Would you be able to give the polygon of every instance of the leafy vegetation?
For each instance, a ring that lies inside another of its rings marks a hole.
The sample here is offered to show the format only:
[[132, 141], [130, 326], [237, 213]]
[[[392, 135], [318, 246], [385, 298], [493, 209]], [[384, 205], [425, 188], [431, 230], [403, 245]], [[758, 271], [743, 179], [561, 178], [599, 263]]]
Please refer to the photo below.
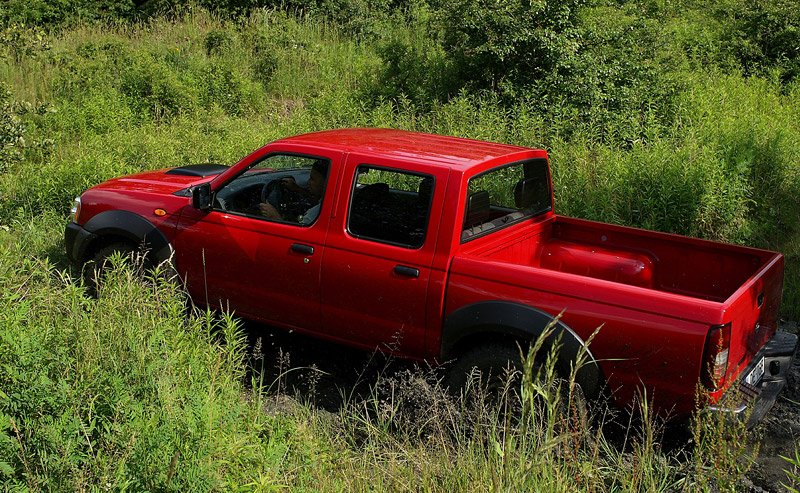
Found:
[[[0, 296], [6, 309], [0, 313], [0, 427], [0, 476], [6, 488], [39, 491], [68, 491], [99, 488], [174, 491], [370, 490], [389, 491], [423, 489], [427, 491], [547, 489], [551, 491], [670, 491], [720, 485], [734, 488], [749, 466], [741, 458], [747, 438], [742, 430], [703, 422], [697, 434], [699, 449], [689, 461], [660, 451], [660, 429], [653, 418], [612, 442], [587, 417], [583, 402], [570, 392], [575, 378], [556, 379], [552, 355], [537, 373], [533, 355], [543, 351], [544, 336], [532, 346], [519, 394], [508, 391], [507, 399], [522, 406], [514, 419], [500, 406], [486, 405], [478, 387], [474, 399], [452, 400], [436, 383], [435, 375], [408, 371], [381, 376], [367, 396], [348, 399], [337, 415], [297, 402], [287, 404], [281, 396], [271, 397], [266, 390], [281, 376], [266, 372], [257, 347], [248, 352], [240, 325], [230, 316], [188, 311], [180, 289], [154, 277], [142, 282], [121, 257], [100, 288], [98, 300], [87, 298], [85, 288], [55, 267], [62, 254], [57, 236], [63, 218], [51, 213], [0, 232]], [[598, 423], [614, 418], [597, 406]]]
[[[621, 446], [607, 441], [597, 428], [560, 422], [552, 407], [546, 421], [531, 410], [520, 422], [498, 424], [496, 411], [448, 401], [418, 373], [381, 381], [371, 398], [354, 401], [333, 418], [300, 403], [288, 411], [262, 412], [267, 401], [257, 381], [243, 387], [246, 364], [239, 327], [228, 317], [186, 312], [179, 290], [159, 282], [141, 285], [120, 269], [95, 302], [68, 276], [59, 237], [71, 199], [89, 186], [120, 174], [197, 162], [233, 162], [255, 147], [282, 136], [332, 127], [361, 126], [395, 127], [542, 147], [551, 153], [558, 213], [774, 249], [787, 255], [783, 314], [800, 317], [800, 83], [798, 79], [798, 11], [791, 2], [729, 0], [532, 2], [381, 0], [266, 2], [251, 0], [201, 3], [213, 12], [182, 2], [37, 2], [11, 0], [0, 14], [0, 292], [5, 307], [0, 314], [0, 475], [9, 486], [47, 491], [98, 488], [179, 490], [340, 489], [531, 490], [657, 490], [734, 489], [749, 465], [743, 431], [708, 422], [695, 426], [697, 450], [691, 462], [681, 461], [658, 449], [658, 429], [650, 419]], [[529, 395], [546, 388], [531, 377], [526, 380]]]

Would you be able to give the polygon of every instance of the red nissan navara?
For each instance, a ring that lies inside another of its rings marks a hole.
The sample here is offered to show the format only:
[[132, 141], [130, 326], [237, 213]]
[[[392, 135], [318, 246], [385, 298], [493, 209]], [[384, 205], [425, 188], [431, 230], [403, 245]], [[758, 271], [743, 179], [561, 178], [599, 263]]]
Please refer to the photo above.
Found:
[[[340, 129], [284, 138], [262, 147], [230, 167], [204, 164], [151, 171], [113, 179], [85, 191], [77, 200], [65, 234], [68, 257], [78, 265], [101, 262], [113, 252], [144, 248], [150, 261], [168, 263], [181, 278], [195, 304], [230, 308], [243, 317], [364, 349], [388, 348], [403, 357], [432, 362], [453, 362], [453, 370], [492, 369], [506, 365], [521, 344], [524, 348], [561, 312], [555, 328], [561, 339], [559, 366], [567, 369], [583, 348], [589, 358], [578, 374], [578, 382], [588, 398], [606, 391], [620, 408], [631, 405], [643, 390], [659, 411], [674, 417], [686, 416], [701, 406], [759, 420], [776, 400], [797, 349], [797, 335], [776, 331], [783, 279], [783, 255], [774, 252], [571, 218], [556, 214], [547, 153], [542, 150], [449, 137], [385, 129]], [[584, 342], [602, 325], [587, 349]]]

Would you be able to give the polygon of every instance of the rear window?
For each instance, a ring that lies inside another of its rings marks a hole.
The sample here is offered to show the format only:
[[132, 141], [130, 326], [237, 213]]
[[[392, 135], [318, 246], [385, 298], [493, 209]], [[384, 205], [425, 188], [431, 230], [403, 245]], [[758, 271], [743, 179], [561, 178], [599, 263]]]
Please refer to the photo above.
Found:
[[467, 200], [461, 239], [467, 241], [495, 229], [506, 226], [551, 210], [552, 206], [549, 169], [545, 159], [536, 159], [494, 169], [472, 178], [468, 183]]
[[348, 231], [357, 238], [409, 248], [420, 248], [424, 243], [430, 212], [431, 201], [434, 187], [434, 176], [419, 174], [367, 165], [360, 165], [356, 172], [356, 177], [351, 195], [351, 203], [348, 221]]

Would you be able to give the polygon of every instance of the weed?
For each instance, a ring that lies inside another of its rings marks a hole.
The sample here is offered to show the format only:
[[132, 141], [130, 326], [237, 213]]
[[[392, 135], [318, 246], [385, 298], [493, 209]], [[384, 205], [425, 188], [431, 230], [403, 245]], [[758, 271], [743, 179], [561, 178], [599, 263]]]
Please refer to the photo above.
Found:
[[786, 470], [787, 478], [789, 482], [788, 484], [782, 484], [786, 489], [792, 493], [798, 493], [800, 490], [800, 469], [800, 449], [796, 449], [795, 452], [794, 457], [783, 457], [791, 468]]

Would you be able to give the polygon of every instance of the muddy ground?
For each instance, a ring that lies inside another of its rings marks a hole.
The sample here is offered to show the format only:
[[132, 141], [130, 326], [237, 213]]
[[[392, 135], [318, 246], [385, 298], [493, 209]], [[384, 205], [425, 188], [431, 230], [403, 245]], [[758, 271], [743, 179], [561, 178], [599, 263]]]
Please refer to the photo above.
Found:
[[[406, 362], [295, 334], [289, 334], [249, 322], [246, 326], [250, 342], [250, 351], [255, 356], [263, 358], [254, 360], [254, 366], [264, 368], [265, 382], [271, 393], [282, 398], [296, 398], [326, 412], [337, 413], [346, 401], [355, 402], [367, 398], [381, 376], [389, 376], [406, 370], [423, 371]], [[791, 369], [789, 382], [773, 408], [753, 432], [760, 446], [756, 463], [752, 467], [742, 487], [742, 491], [763, 492], [783, 492], [788, 481], [785, 471], [789, 465], [782, 457], [794, 456], [796, 448], [800, 446], [800, 357]], [[798, 322], [782, 322], [781, 330], [800, 333]], [[664, 448], [673, 448], [673, 444]]]
[[[776, 404], [755, 431], [761, 438], [760, 443], [761, 447], [757, 461], [748, 476], [752, 482], [754, 491], [770, 491], [781, 492], [787, 490], [781, 484], [788, 484], [785, 472], [788, 463], [780, 457], [794, 457], [795, 451], [800, 445], [800, 358], [796, 358], [790, 372], [789, 382], [781, 394]], [[797, 322], [784, 322], [781, 329], [800, 334], [800, 327]]]

